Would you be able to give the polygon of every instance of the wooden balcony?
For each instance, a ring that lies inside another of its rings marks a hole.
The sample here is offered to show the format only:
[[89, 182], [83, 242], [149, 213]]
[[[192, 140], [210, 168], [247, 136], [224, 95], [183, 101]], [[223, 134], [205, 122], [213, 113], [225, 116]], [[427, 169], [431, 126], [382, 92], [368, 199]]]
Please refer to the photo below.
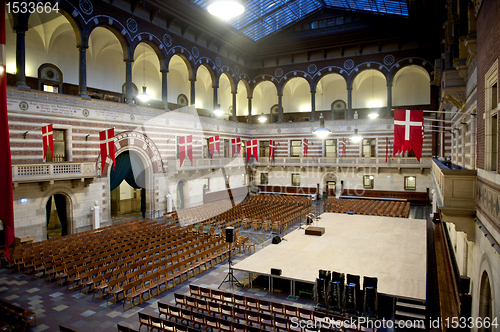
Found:
[[12, 165], [12, 180], [15, 189], [20, 183], [26, 183], [39, 182], [42, 190], [44, 190], [56, 181], [67, 180], [71, 180], [73, 187], [77, 187], [80, 182], [87, 186], [94, 181], [94, 180], [98, 175], [96, 172], [96, 162], [63, 162], [47, 163], [15, 164]]
[[475, 224], [474, 220], [476, 208], [477, 182], [477, 171], [458, 168], [453, 165], [449, 168], [442, 162], [432, 159], [432, 176], [438, 208], [442, 216], [442, 220], [446, 222], [453, 222], [457, 230], [466, 232], [469, 240], [474, 240]]

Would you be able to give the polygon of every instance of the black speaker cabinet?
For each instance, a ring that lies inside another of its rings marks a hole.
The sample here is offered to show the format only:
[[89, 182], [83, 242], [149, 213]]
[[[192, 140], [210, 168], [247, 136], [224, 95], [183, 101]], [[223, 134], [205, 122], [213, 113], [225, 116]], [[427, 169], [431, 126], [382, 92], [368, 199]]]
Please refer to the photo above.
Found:
[[271, 268], [271, 275], [274, 275], [281, 276], [282, 272], [282, 270], [280, 269]]
[[280, 236], [277, 235], [273, 237], [272, 240], [272, 244], [278, 244], [282, 241], [281, 240]]
[[226, 230], [226, 243], [233, 243], [234, 241], [234, 227], [227, 227]]
[[470, 291], [470, 279], [468, 276], [462, 275], [461, 274], [460, 285], [460, 293], [463, 294], [468, 294]]

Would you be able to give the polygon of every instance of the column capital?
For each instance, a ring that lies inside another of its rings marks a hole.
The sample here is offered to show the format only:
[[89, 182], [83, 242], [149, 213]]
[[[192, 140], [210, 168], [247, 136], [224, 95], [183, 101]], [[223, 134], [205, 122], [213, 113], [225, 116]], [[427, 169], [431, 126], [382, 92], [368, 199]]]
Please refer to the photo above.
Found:
[[163, 75], [164, 72], [165, 74], [169, 72], [169, 70], [167, 69], [160, 69], [160, 71]]
[[135, 61], [127, 58], [126, 58], [123, 60], [126, 64], [131, 64]]
[[76, 47], [81, 51], [86, 51], [89, 47], [88, 45], [80, 44], [79, 43]]

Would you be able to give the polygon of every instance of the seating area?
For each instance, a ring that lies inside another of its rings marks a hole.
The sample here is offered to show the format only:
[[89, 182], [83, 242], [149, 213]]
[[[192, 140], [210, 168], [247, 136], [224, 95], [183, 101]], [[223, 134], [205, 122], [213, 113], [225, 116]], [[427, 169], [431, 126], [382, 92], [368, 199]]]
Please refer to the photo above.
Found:
[[[222, 200], [229, 200], [229, 194], [228, 190], [223, 190], [219, 191], [213, 192], [208, 192], [204, 194], [203, 199], [203, 203], [205, 204], [214, 202]], [[247, 196], [248, 192], [248, 186], [243, 186], [245, 187], [231, 188], [231, 194], [233, 198], [236, 202], [238, 202], [242, 200]]]
[[2, 331], [10, 331], [12, 325], [15, 329], [21, 326], [25, 332], [29, 324], [33, 321], [35, 322], [35, 326], [37, 325], [37, 321], [35, 312], [27, 310], [8, 301], [0, 298], [0, 310], [1, 314], [0, 329]]
[[313, 187], [309, 188], [310, 187], [290, 186], [286, 186], [274, 185], [276, 186], [268, 185], [258, 185], [259, 194], [265, 194], [284, 195], [303, 196], [307, 196], [315, 200], [317, 196], [317, 188]]
[[384, 198], [390, 199], [389, 198], [406, 200], [412, 204], [424, 205], [428, 205], [429, 200], [429, 196], [427, 192], [410, 192], [406, 191], [402, 192], [398, 191], [369, 190], [344, 189], [341, 194], [341, 198], [346, 197], [359, 197]]
[[410, 210], [410, 203], [406, 202], [385, 200], [373, 200], [334, 198], [328, 198], [324, 203], [324, 209], [326, 212], [341, 213], [347, 213], [351, 212], [355, 214], [365, 215], [382, 216], [405, 218], [408, 218]]
[[220, 237], [201, 236], [189, 234], [186, 228], [149, 221], [132, 221], [121, 224], [50, 240], [15, 247], [13, 268], [36, 277], [62, 285], [67, 284], [66, 288], [76, 289], [87, 294], [93, 291], [93, 298], [97, 294], [101, 297], [107, 294], [107, 301], [112, 296], [115, 302], [123, 300], [123, 307], [129, 302], [132, 308], [136, 299], [141, 303], [146, 295], [148, 299], [161, 292], [161, 285], [165, 291], [170, 283], [174, 286], [203, 271], [227, 259], [230, 248]]
[[[347, 318], [338, 315], [334, 315], [308, 309], [236, 294], [219, 290], [190, 285], [190, 295], [175, 294], [175, 305], [158, 302], [158, 317], [142, 313], [138, 314], [140, 326], [139, 331], [144, 324], [148, 330], [155, 329], [159, 331], [206, 331], [210, 330], [243, 332], [250, 331], [320, 331], [324, 332], [337, 331], [374, 331], [365, 327], [353, 325]], [[302, 327], [293, 322], [312, 320], [319, 326], [319, 322], [323, 323], [321, 328]]]

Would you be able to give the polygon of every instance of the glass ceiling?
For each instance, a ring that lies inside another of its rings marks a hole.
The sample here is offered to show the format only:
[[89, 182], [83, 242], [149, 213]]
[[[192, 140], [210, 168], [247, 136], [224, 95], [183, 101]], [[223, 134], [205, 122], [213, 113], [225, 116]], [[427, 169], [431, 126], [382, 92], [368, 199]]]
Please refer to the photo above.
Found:
[[[396, 15], [408, 17], [408, 0], [246, 0], [239, 0], [245, 5], [245, 12], [240, 16], [228, 22], [232, 26], [253, 40], [257, 41], [288, 26], [293, 23], [299, 21], [307, 15], [319, 9], [326, 8], [338, 8], [346, 10], [370, 12], [381, 15]], [[205, 9], [212, 0], [194, 0], [193, 3]]]

